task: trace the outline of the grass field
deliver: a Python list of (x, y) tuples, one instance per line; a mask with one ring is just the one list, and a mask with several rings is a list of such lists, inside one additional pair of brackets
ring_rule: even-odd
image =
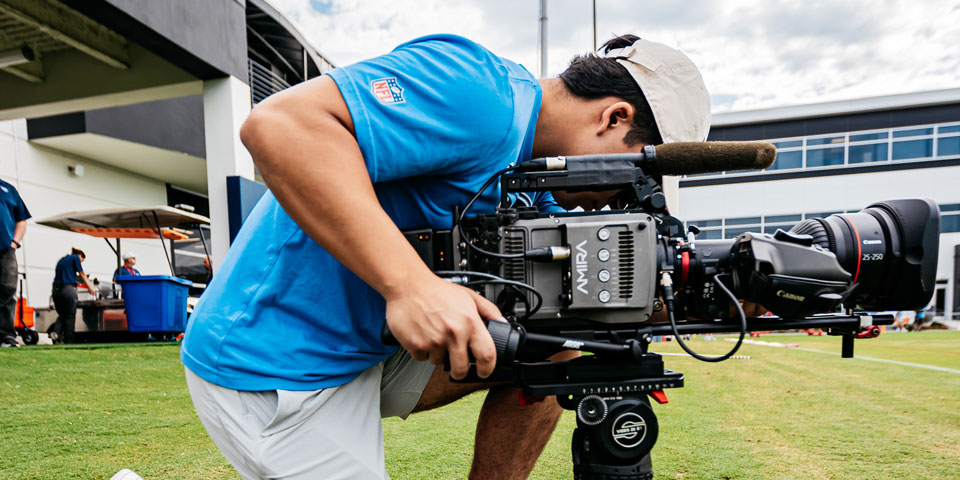
[[(960, 479), (960, 332), (886, 333), (879, 338), (857, 342), (857, 359), (840, 359), (838, 339), (830, 337), (764, 336), (763, 340), (799, 344), (803, 349), (745, 345), (739, 352), (753, 359), (707, 364), (685, 357), (666, 357), (667, 367), (685, 373), (685, 388), (667, 392), (671, 403), (655, 407), (662, 431), (653, 453), (656, 478), (711, 479)], [(2, 479), (107, 479), (122, 468), (131, 468), (147, 479), (202, 479), (239, 478), (218, 453), (195, 416), (183, 380), (176, 344), (74, 347), (38, 347), (0, 350), (0, 471)], [(394, 479), (464, 479), (472, 456), (473, 429), (483, 396), (475, 395), (453, 405), (402, 420), (385, 420), (387, 467)], [(571, 478), (569, 443), (575, 420), (567, 411), (531, 478), (554, 479)], [(732, 343), (692, 341), (695, 350), (722, 354)], [(865, 357), (941, 367), (947, 371), (869, 360)], [(676, 343), (655, 344), (657, 352), (680, 352)]]

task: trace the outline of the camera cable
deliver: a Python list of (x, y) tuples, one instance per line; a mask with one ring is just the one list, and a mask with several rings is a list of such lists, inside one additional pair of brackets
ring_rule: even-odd
[(741, 327), (739, 339), (733, 348), (727, 354), (719, 356), (706, 356), (698, 354), (688, 347), (682, 339), (677, 327), (676, 320), (674, 314), (674, 304), (675, 300), (672, 287), (672, 279), (669, 272), (663, 272), (661, 279), (667, 313), (672, 330), (678, 343), (684, 351), (694, 358), (707, 362), (720, 362), (732, 357), (738, 350), (742, 344), (747, 330), (747, 322), (745, 314), (736, 297), (718, 278), (718, 276), (714, 276), (713, 279), (716, 284), (731, 300), (736, 307), (741, 321)]
[(473, 271), (461, 271), (443, 270), (434, 272), (434, 273), (442, 278), (448, 278), (461, 276), (466, 277), (472, 277), (484, 279), (479, 281), (468, 281), (459, 284), (466, 286), (474, 286), (486, 284), (502, 284), (513, 288), (526, 290), (532, 293), (536, 299), (535, 307), (531, 308), (525, 296), (521, 295), (522, 300), (525, 305), (527, 313), (523, 316), (524, 321), (534, 314), (541, 308), (543, 301), (542, 294), (535, 288), (530, 285), (520, 282), (506, 279), (489, 273)]
[(487, 251), (473, 243), (463, 230), (462, 223), (466, 213), (475, 202), (491, 184), (503, 174), (516, 168), (517, 167), (512, 165), (497, 172), (488, 179), (467, 204), (461, 212), (457, 220), (457, 226), (458, 232), (461, 238), (466, 244), (470, 248), (480, 254), (490, 257), (505, 259), (511, 259), (524, 258), (524, 253), (516, 253), (506, 254)]

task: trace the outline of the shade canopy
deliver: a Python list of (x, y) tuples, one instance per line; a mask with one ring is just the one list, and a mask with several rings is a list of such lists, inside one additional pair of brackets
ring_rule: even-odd
[(161, 230), (164, 238), (173, 239), (181, 239), (185, 237), (182, 232), (177, 231), (176, 227), (190, 227), (210, 224), (209, 218), (167, 206), (157, 206), (157, 207), (101, 209), (66, 213), (37, 221), (38, 224), (60, 229), (81, 233), (97, 237), (114, 238), (158, 238), (157, 230)]

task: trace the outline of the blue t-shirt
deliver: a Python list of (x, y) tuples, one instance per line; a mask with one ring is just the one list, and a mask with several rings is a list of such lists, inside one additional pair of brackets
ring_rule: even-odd
[(113, 278), (115, 282), (118, 276), (139, 276), (140, 272), (134, 268), (132, 269), (125, 266), (121, 266), (113, 273)]
[(14, 237), (16, 223), (31, 218), (30, 214), (16, 189), (8, 183), (0, 179), (0, 252), (8, 250)]
[[(446, 34), (419, 38), (402, 45), (389, 54), (330, 72), (351, 112), (358, 143), (380, 204), (399, 228), (451, 228), (453, 207), (464, 205), (492, 174), (514, 162), (530, 159), (542, 92), (536, 79), (520, 65), (498, 57), (467, 39)], [(385, 302), (382, 296), (332, 257), (293, 222), (269, 190), (248, 216), (220, 270), (200, 300), (188, 325), (180, 357), (187, 368), (211, 383), (238, 390), (312, 390), (344, 384), (397, 350), (382, 344), (379, 337), (385, 318)], [(499, 190), (491, 187), (474, 205), (472, 212), (491, 212), (499, 199)], [(534, 200), (546, 210), (559, 210), (548, 193)]]
[(56, 266), (54, 280), (54, 284), (73, 285), (77, 285), (77, 272), (83, 272), (80, 257), (75, 254), (70, 254), (60, 259)]

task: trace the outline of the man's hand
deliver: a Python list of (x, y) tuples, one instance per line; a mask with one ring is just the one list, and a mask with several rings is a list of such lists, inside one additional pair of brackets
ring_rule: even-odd
[(500, 319), (502, 315), (494, 304), (470, 289), (450, 283), (435, 276), (431, 276), (387, 297), (386, 320), (394, 336), (417, 360), (429, 359), (434, 365), (441, 365), (449, 355), (451, 369), (450, 374), (455, 379), (461, 379), (466, 376), (469, 367), (468, 348), (475, 358), (478, 376), (485, 378), (493, 372), (496, 360), (495, 347), (482, 319)]

